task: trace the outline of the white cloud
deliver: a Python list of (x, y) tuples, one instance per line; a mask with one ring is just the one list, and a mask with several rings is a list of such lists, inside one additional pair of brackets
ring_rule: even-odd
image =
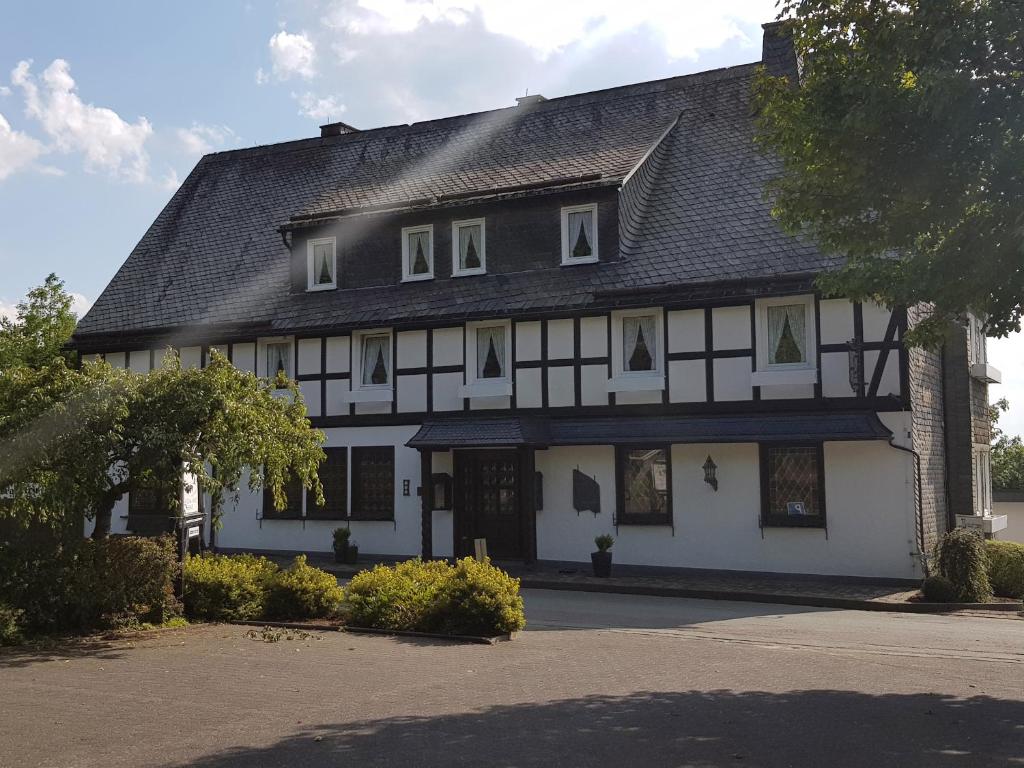
[(64, 59), (56, 59), (43, 72), (39, 80), (30, 73), (30, 61), (20, 61), (12, 73), (12, 82), (24, 91), (27, 115), (38, 121), (56, 149), (67, 154), (77, 151), (83, 155), (85, 169), (90, 172), (103, 171), (115, 177), (137, 182), (147, 180), (149, 158), (144, 145), (154, 131), (146, 117), (140, 117), (134, 124), (123, 120), (115, 111), (83, 102), (76, 92), (76, 84), (70, 74), (69, 64)]
[(179, 128), (176, 133), (184, 153), (191, 156), (201, 156), (217, 150), (229, 143), (237, 143), (238, 137), (232, 129), (226, 126), (205, 125), (194, 121), (190, 129)]
[(299, 114), (317, 120), (336, 120), (345, 112), (346, 107), (337, 96), (331, 95), (320, 97), (311, 92), (299, 94), (292, 94), (300, 106)]
[(17, 314), (17, 309), (14, 304), (8, 303), (1, 299), (0, 300), (0, 318), (7, 318), (12, 320), (16, 318)]
[(4, 179), (17, 171), (31, 166), (34, 160), (46, 151), (44, 145), (34, 138), (22, 132), (14, 130), (2, 114), (0, 114), (0, 180)]
[(262, 67), (258, 68), (255, 76), (255, 80), (257, 85), (263, 85), (269, 82), (270, 77), (265, 71)]
[[(316, 51), (314, 43), (305, 33), (293, 34), (289, 33), (285, 30), (281, 30), (270, 38), (269, 45), (273, 73), (280, 80), (286, 80), (293, 76), (299, 76), (305, 79), (311, 79), (316, 74), (315, 65)], [(260, 82), (261, 69), (257, 74), (257, 82)]]
[(73, 300), (71, 308), (78, 318), (82, 318), (91, 307), (94, 302), (81, 293), (71, 292), (70, 294)]
[(1005, 339), (988, 339), (988, 361), (1002, 373), (1002, 383), (998, 385), (990, 385), (989, 396), (992, 402), (1004, 397), (1009, 401), (1010, 407), (1009, 412), (1000, 416), (1000, 427), (1008, 433), (1024, 435), (1024, 334), (1016, 333)]
[(12, 91), (10, 87), (6, 86), (0, 86), (0, 97), (6, 97), (11, 95)]
[(167, 173), (161, 180), (160, 184), (164, 189), (174, 192), (182, 185), (177, 172), (174, 168), (169, 168)]
[(487, 31), (520, 40), (544, 57), (574, 44), (590, 47), (626, 32), (646, 28), (660, 38), (668, 57), (695, 59), (699, 51), (717, 48), (729, 40), (746, 38), (738, 24), (768, 21), (776, 16), (775, 0), (718, 0), (714, 3), (687, 3), (684, 10), (679, 3), (662, 0), (591, 0), (587, 3), (550, 2), (546, 0), (406, 0), (336, 0), (324, 19), (329, 26), (356, 35), (408, 33), (425, 23), (445, 22), (458, 25), (466, 23), (472, 16), (479, 15)]

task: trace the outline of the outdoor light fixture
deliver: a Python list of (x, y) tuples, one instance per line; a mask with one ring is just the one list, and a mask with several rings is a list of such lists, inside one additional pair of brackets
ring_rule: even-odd
[(452, 478), (450, 474), (444, 473), (436, 473), (432, 475), (433, 501), (432, 508), (436, 510), (452, 510)]
[(718, 487), (718, 481), (716, 475), (717, 466), (709, 455), (703, 465), (704, 475), (704, 481), (710, 485), (717, 493)]

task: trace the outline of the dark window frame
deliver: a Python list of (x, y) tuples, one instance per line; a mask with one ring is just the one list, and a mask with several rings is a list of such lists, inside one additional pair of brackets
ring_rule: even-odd
[[(350, 471), (352, 495), (351, 504), (349, 511), (349, 519), (363, 521), (395, 521), (396, 467), (395, 446), (390, 446), (355, 446), (351, 447)], [(361, 460), (363, 456), (372, 456), (375, 451), (378, 456), (386, 452), (390, 452), (391, 472), (391, 483), (390, 508), (388, 512), (376, 511), (364, 511), (363, 490), (361, 482), (362, 465)]]
[[(615, 446), (616, 508), (616, 525), (674, 526), (672, 464), (671, 445), (667, 444), (633, 444)], [(629, 515), (625, 511), (625, 464), (628, 453), (635, 450), (661, 450), (665, 452), (666, 460), (666, 509), (664, 514)]]
[[(826, 520), (825, 471), (824, 443), (812, 441), (794, 441), (782, 443), (759, 443), (759, 461), (761, 500), (761, 509), (760, 522), (762, 527), (797, 528), (808, 528), (823, 529), (827, 527)], [(772, 449), (806, 448), (816, 448), (817, 470), (817, 488), (820, 511), (819, 515), (795, 516), (774, 514), (770, 512), (770, 494), (769, 457)]]
[[(273, 495), (268, 487), (263, 489), (262, 512), (262, 520), (302, 520), (302, 506), (304, 491), (301, 479), (293, 476), (286, 485), (285, 492), (288, 497), (288, 506), (283, 510), (277, 510), (273, 503)], [(295, 500), (298, 502), (297, 507), (293, 509)]]
[[(349, 472), (347, 447), (325, 447), (326, 459), (318, 466), (318, 473), (324, 490), (325, 504), (322, 508), (316, 504), (315, 497), (310, 489), (306, 489), (306, 518), (312, 520), (348, 520), (348, 488)], [(340, 470), (340, 478), (335, 478), (336, 482), (332, 484), (330, 478), (325, 478), (325, 472)]]

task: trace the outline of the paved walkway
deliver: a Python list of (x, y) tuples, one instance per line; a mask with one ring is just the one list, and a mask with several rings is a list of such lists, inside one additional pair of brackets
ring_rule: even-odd
[(1024, 724), (1024, 636), (1015, 622), (976, 618), (856, 612), (743, 603), (526, 590), (529, 629), (514, 642), (480, 646), (325, 632), (271, 642), (250, 638), (241, 626), (210, 625), (146, 636), (134, 641), (89, 641), (46, 652), (0, 651), (0, 764), (6, 768), (279, 768), (295, 766), (492, 766), (499, 768), (626, 766), (897, 768), (983, 768), (1022, 765)]

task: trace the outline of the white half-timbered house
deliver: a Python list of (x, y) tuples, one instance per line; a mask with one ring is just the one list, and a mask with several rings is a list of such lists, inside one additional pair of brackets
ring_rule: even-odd
[[(922, 574), (922, 556), (957, 513), (985, 513), (988, 430), (975, 413), (986, 400), (984, 350), (960, 332), (942, 352), (907, 351), (900, 342), (916, 312), (820, 296), (814, 276), (838, 263), (809, 243), (786, 237), (771, 219), (762, 188), (779, 166), (754, 148), (751, 92), (757, 63), (560, 98), (526, 97), (511, 109), (369, 130), (331, 123), (315, 138), (208, 155), (199, 162), (80, 324), (73, 340), (82, 357), (147, 372), (173, 347), (186, 365), (202, 366), (216, 347), (240, 368), (267, 376), (281, 370), (299, 381), (313, 424), (327, 434), (323, 508), (296, 487), (283, 513), (247, 490), (225, 511), (216, 546), (236, 550), (330, 551), (332, 528), (348, 524), (363, 554), (439, 557), (471, 553), (473, 539), (484, 538), (494, 558), (586, 562), (596, 534), (614, 533), (616, 563), (707, 569), (915, 578)], [(796, 77), (792, 48), (767, 25), (763, 65)], [(128, 499), (114, 511), (114, 530), (144, 530), (146, 504)]]

